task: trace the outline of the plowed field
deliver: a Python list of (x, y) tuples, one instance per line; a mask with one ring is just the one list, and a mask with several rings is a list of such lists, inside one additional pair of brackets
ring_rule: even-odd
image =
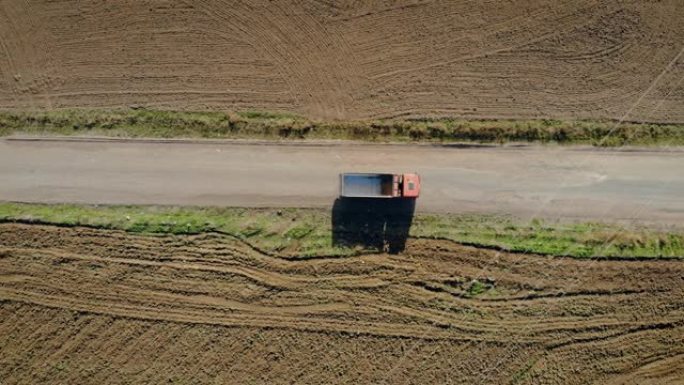
[(587, 261), (480, 250), (445, 241), (410, 240), (405, 253), (398, 255), (363, 255), (358, 257), (297, 259), (265, 254), (240, 241), (217, 233), (188, 236), (143, 236), (114, 231), (29, 225), (0, 224), (0, 378), (4, 384), (25, 383), (312, 383), (406, 383), (425, 384), (472, 383), (680, 383), (684, 375), (684, 261)]
[(256, 109), (292, 111), (316, 118), (355, 119), (436, 114), (475, 118), (606, 118), (684, 123), (684, 57), (682, 53), (684, 5), (681, 0), (646, 1), (550, 0), (480, 1), (297, 1), (154, 0), (86, 1), (82, 0), (38, 1), (0, 0), (0, 108), (121, 107), (136, 105), (174, 109)]

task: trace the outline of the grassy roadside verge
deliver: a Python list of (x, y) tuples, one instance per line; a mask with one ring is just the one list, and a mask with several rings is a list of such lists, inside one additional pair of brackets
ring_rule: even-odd
[[(161, 206), (107, 206), (0, 203), (0, 222), (30, 221), (68, 226), (85, 226), (108, 229), (116, 229), (136, 233), (177, 234), (194, 234), (211, 231), (221, 231), (238, 237), (263, 250), (288, 256), (351, 255), (362, 250), (332, 246), (331, 217), (329, 211), (316, 209), (185, 208)], [(440, 238), (468, 244), (501, 248), (506, 250), (583, 258), (590, 257), (684, 257), (684, 231), (670, 232), (634, 228), (629, 229), (613, 225), (594, 223), (577, 223), (571, 224), (547, 223), (537, 220), (525, 223), (504, 216), (442, 215), (417, 214), (409, 234), (413, 237)]]
[(617, 123), (612, 121), (568, 121), (544, 119), (536, 120), (462, 120), (449, 118), (359, 121), (317, 121), (290, 114), (250, 111), (233, 113), (215, 112), (187, 112), (140, 109), (102, 110), (77, 109), (73, 110), (29, 111), (0, 111), (0, 137), (14, 134), (37, 135), (100, 136), (138, 138), (148, 138), (279, 139), (358, 140), (384, 142), (469, 142), (486, 143), (531, 142), (611, 146), (634, 145), (641, 146), (664, 145), (684, 145), (684, 124)]

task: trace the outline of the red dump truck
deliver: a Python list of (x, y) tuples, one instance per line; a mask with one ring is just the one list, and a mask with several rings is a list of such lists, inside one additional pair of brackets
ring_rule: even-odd
[(420, 179), (419, 175), (414, 173), (402, 174), (366, 173), (344, 173), (340, 175), (340, 196), (347, 198), (417, 198), (420, 193)]

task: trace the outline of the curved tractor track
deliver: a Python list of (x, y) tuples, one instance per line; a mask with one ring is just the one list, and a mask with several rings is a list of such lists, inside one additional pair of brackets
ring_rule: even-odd
[(680, 261), (588, 261), (498, 252), (467, 247), (445, 241), (410, 240), (405, 254), (306, 259), (266, 255), (237, 240), (216, 233), (187, 236), (144, 236), (115, 231), (2, 223), (0, 227), (0, 377), (8, 383), (83, 383), (225, 381), (236, 383), (358, 383), (447, 383), (452, 379), (474, 383), (585, 383), (593, 381), (619, 383), (664, 383), (684, 376), (684, 263)]
[(459, 1), (330, 1), (308, 0), (293, 2), (256, 0), (241, 1), (209, 0), (194, 1), (128, 0), (113, 2), (76, 0), (42, 1), (0, 1), (0, 108), (128, 107), (135, 106), (175, 109), (254, 109), (294, 111), (314, 118), (358, 119), (399, 116), (447, 115), (474, 118), (604, 118), (684, 123), (684, 26), (681, 0), (608, 2), (593, 0), (517, 0), (505, 2)]

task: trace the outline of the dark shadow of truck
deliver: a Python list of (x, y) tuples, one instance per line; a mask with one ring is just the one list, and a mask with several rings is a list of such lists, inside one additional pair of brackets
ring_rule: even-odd
[(389, 199), (341, 197), (335, 200), (332, 211), (333, 246), (360, 247), (379, 250), (394, 254), (404, 251), (414, 214), (416, 202), (416, 198)]

